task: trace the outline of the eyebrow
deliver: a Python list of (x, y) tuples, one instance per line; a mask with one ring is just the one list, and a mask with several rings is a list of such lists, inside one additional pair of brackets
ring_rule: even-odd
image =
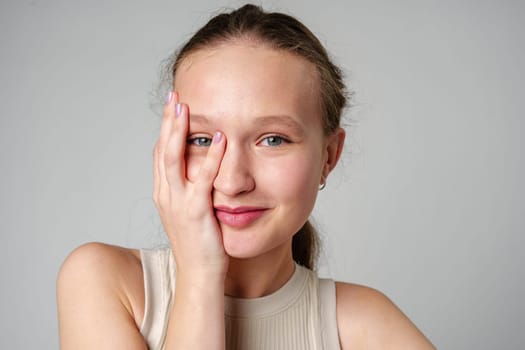
[[(300, 134), (304, 134), (304, 129), (302, 125), (290, 116), (286, 115), (271, 115), (267, 116), (260, 116), (256, 117), (253, 123), (254, 127), (260, 128), (271, 125), (282, 125), (290, 129), (294, 132)], [(198, 114), (190, 114), (190, 122), (193, 123), (207, 125), (211, 124), (210, 120), (207, 116)]]

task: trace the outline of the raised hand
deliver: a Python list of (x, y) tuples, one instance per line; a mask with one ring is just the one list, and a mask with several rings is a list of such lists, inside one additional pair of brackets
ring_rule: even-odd
[(218, 172), (225, 148), (226, 141), (224, 135), (219, 132), (215, 133), (207, 154), (196, 177), (190, 181), (187, 177), (186, 161), (185, 157), (189, 124), (189, 107), (178, 101), (178, 94), (169, 92), (165, 106), (159, 138), (154, 151), (154, 190), (153, 197), (174, 254), (178, 273), (213, 275), (225, 276), (228, 265), (228, 258), (224, 251), (220, 229), (213, 209), (212, 196), (213, 182)]

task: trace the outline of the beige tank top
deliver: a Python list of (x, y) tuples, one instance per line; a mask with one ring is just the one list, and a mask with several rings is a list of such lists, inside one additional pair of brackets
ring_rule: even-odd
[[(340, 349), (336, 316), (336, 306), (335, 283), (330, 279), (319, 279), (314, 272), (297, 264), (295, 270), (290, 280), (277, 291), (267, 296), (251, 299), (242, 299), (225, 296), (226, 349), (231, 350), (271, 349), (332, 350)], [(163, 349), (167, 326), (174, 288), (175, 263), (170, 249), (141, 250), (141, 254), (145, 287), (145, 309), (144, 318), (140, 331), (146, 341), (150, 350), (158, 350)]]

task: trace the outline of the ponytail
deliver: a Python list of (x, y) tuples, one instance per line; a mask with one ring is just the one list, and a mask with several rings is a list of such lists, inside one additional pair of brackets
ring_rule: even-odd
[(308, 221), (307, 221), (302, 227), (294, 236), (292, 242), (292, 252), (294, 261), (300, 265), (307, 267), (309, 269), (313, 270), (315, 266), (316, 261), (318, 257), (319, 249), (319, 241), (317, 233), (313, 225)]

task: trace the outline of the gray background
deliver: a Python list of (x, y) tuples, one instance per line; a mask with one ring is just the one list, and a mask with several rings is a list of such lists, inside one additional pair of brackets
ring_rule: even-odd
[[(346, 71), (349, 84), (356, 93), (355, 106), (347, 114), (349, 136), (343, 162), (320, 195), (315, 214), (325, 244), (319, 271), (336, 278), (373, 286), (388, 294), (440, 349), (517, 349), (525, 342), (523, 317), (525, 286), (523, 268), (524, 197), (523, 122), (522, 108), (525, 53), (525, 6), (519, 1), (333, 1), (328, 3), (291, 1), (262, 1), (266, 8), (287, 11), (297, 16), (315, 32)], [(0, 349), (53, 349), (58, 347), (55, 293), (55, 277), (61, 262), (74, 247), (89, 240), (135, 247), (152, 246), (162, 243), (162, 234), (150, 194), (152, 190), (151, 154), (160, 124), (155, 96), (160, 62), (208, 18), (210, 13), (222, 7), (239, 5), (240, 1), (3, 1), (0, 5), (0, 241), (2, 249), (0, 298), (1, 304)]]

